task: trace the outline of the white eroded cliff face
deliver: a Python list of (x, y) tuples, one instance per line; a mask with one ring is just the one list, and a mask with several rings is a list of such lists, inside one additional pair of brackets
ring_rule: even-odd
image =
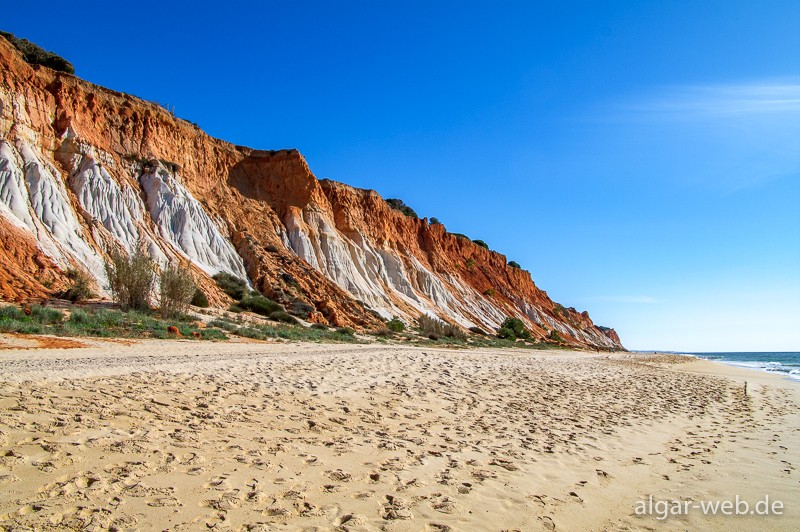
[(16, 225), (26, 227), (36, 238), (42, 250), (58, 264), (66, 268), (75, 260), (105, 285), (105, 274), (102, 258), (88, 242), (88, 238), (69, 199), (62, 176), (52, 164), (45, 162), (43, 157), (25, 141), (20, 139), (15, 147), (5, 140), (0, 145), (0, 198), (16, 220)]
[[(75, 208), (60, 172), (24, 140), (18, 138), (16, 147), (6, 141), (0, 141), (0, 214), (17, 226), (31, 232), (35, 237), (40, 249), (64, 269), (77, 265), (89, 272), (96, 280), (101, 290), (106, 291), (108, 287), (104, 264), (104, 255), (111, 245), (118, 245), (129, 252), (143, 242), (151, 255), (163, 267), (180, 254), (210, 275), (224, 271), (247, 280), (244, 264), (230, 242), (200, 204), (164, 166), (154, 166), (151, 171), (143, 173), (116, 167), (112, 160), (100, 162), (103, 157), (92, 147), (67, 138), (62, 146), (69, 144), (69, 148), (60, 151), (62, 164), (75, 169), (67, 181), (81, 214)], [(127, 172), (140, 173), (140, 182), (148, 200), (146, 205), (128, 182), (112, 176)], [(150, 224), (156, 229), (158, 237), (149, 230)]]
[(220, 272), (227, 272), (246, 280), (247, 274), (242, 260), (229, 240), (222, 232), (220, 227), (208, 214), (200, 202), (196, 200), (175, 175), (159, 163), (141, 175), (139, 180), (146, 196), (146, 207), (158, 230), (159, 235), (210, 276)]
[(455, 275), (441, 278), (432, 272), (412, 255), (404, 256), (402, 251), (378, 246), (358, 232), (346, 236), (337, 230), (327, 214), (319, 209), (291, 210), (285, 221), (290, 248), (301, 258), (387, 319), (397, 315), (408, 320), (421, 313), (456, 322), (465, 328), (480, 324), (498, 326), (506, 316)]

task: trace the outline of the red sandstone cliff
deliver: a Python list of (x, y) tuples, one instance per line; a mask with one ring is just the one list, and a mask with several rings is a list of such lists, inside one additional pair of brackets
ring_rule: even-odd
[(93, 273), (103, 289), (102, 258), (111, 245), (131, 246), (133, 241), (147, 241), (154, 256), (162, 262), (178, 261), (191, 266), (202, 286), (211, 292), (211, 300), (222, 304), (226, 300), (208, 277), (219, 270), (246, 277), (263, 293), (282, 302), (307, 305), (316, 320), (362, 328), (375, 328), (393, 314), (409, 319), (425, 312), (457, 324), (495, 330), (505, 316), (521, 316), (539, 339), (555, 330), (568, 344), (616, 348), (622, 347), (614, 330), (595, 327), (587, 314), (556, 305), (532, 282), (529, 272), (508, 266), (505, 256), (445, 231), (444, 226), (404, 215), (391, 207), (375, 192), (315, 178), (297, 150), (257, 151), (211, 138), (194, 125), (176, 118), (160, 106), (88, 83), (70, 75), (28, 65), (4, 39), (0, 38), (0, 234), (1, 240), (0, 296), (6, 299), (39, 296), (63, 284), (65, 268), (76, 265)]

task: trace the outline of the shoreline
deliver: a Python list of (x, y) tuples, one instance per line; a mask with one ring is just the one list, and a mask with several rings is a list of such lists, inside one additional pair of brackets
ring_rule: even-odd
[[(800, 389), (776, 376), (677, 355), (564, 351), (442, 349), (370, 344), (226, 343), (146, 340), (124, 343), (97, 341), (78, 349), (0, 350), (0, 527), (158, 529), (187, 530), (219, 526), (237, 530), (317, 527), (321, 530), (571, 530), (637, 529), (784, 530), (800, 518), (797, 466), (800, 461)], [(725, 501), (738, 496), (752, 504), (767, 495), (785, 504), (783, 515), (708, 516), (696, 509), (660, 520), (658, 514), (636, 515), (640, 501)], [(749, 381), (745, 397), (741, 381)]]
[[(774, 384), (781, 383), (788, 383), (795, 386), (800, 385), (800, 378), (796, 378), (785, 372), (771, 371), (762, 368), (743, 366), (731, 361), (707, 359), (699, 355), (686, 353), (668, 353), (679, 356), (683, 356), (703, 362), (712, 364), (716, 370), (698, 371), (709, 374), (716, 374), (728, 377), (738, 381), (748, 380), (747, 375), (751, 376), (750, 381), (754, 382)], [(766, 380), (761, 379), (762, 376), (768, 376)], [(698, 370), (706, 364), (697, 367)]]

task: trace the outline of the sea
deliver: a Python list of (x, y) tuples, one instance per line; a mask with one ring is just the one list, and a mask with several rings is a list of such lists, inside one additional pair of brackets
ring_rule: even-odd
[(705, 359), (718, 361), (729, 365), (760, 370), (783, 375), (800, 382), (800, 352), (707, 352), (705, 353), (682, 353)]

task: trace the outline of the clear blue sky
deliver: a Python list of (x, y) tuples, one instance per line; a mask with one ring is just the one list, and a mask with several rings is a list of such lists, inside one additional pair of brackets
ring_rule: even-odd
[(174, 107), (177, 115), (197, 123), (214, 137), (262, 149), (298, 147), (317, 175), (378, 191), (385, 197), (401, 197), (422, 216), (437, 216), (449, 230), (481, 239), (531, 271), (536, 283), (562, 304), (588, 310), (596, 323), (615, 327), (628, 348), (684, 350), (800, 350), (800, 1), (748, 1), (459, 2), (193, 2), (40, 2), (33, 8), (22, 1), (4, 4), (0, 28), (31, 40), (72, 60), (80, 77)]

